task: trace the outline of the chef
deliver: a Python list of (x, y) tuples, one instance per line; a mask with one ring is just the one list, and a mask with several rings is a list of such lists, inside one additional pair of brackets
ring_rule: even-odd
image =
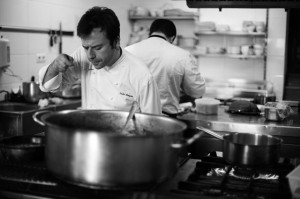
[(162, 113), (160, 100), (157, 85), (146, 65), (125, 50), (120, 47), (120, 24), (118, 19), (114, 12), (110, 9), (105, 7), (93, 7), (86, 12), (81, 18), (77, 27), (77, 35), (80, 37), (82, 44), (71, 56), (64, 54), (59, 55), (49, 66), (45, 66), (39, 70), (40, 85), (40, 89), (45, 92), (53, 92), (60, 91), (78, 81), (82, 81), (83, 108), (92, 109), (121, 110), (129, 111), (131, 106), (135, 100), (138, 104), (140, 112), (160, 115)]
[(172, 44), (176, 36), (176, 27), (172, 21), (165, 19), (157, 19), (150, 26), (149, 38), (146, 39), (140, 42), (127, 47), (125, 48), (143, 61), (148, 66), (156, 81), (159, 89), (163, 113), (175, 118), (179, 111), (179, 106), (180, 94), (184, 94), (194, 98), (201, 98), (205, 91), (205, 81), (198, 70), (198, 66), (195, 60), (189, 52)]

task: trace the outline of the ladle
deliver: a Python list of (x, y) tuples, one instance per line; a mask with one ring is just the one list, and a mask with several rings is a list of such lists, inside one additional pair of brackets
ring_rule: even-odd
[(136, 101), (133, 101), (133, 102), (128, 115), (125, 123), (123, 127), (122, 126), (121, 134), (128, 135), (132, 135), (130, 132), (129, 134), (127, 130), (126, 132), (126, 128), (128, 123), (133, 117), (133, 116), (138, 109), (138, 105)]

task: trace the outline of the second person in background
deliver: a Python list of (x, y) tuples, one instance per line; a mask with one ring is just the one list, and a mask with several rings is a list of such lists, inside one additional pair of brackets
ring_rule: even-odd
[(159, 90), (163, 113), (175, 118), (178, 113), (180, 97), (182, 93), (193, 98), (201, 98), (205, 91), (205, 81), (198, 70), (198, 66), (194, 57), (186, 50), (180, 48), (172, 44), (176, 37), (176, 27), (172, 21), (165, 19), (156, 19), (151, 25), (149, 34), (149, 38), (124, 48), (143, 61), (149, 68), (158, 86)]

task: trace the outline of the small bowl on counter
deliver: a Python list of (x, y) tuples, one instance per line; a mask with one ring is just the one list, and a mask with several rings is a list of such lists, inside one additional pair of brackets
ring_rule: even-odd
[(282, 102), (267, 102), (264, 106), (264, 116), (266, 120), (273, 121), (281, 121), (288, 117), (289, 116), (293, 113), (293, 111), (290, 106)]
[(273, 121), (281, 121), (282, 119), (279, 115), (276, 108), (274, 107), (268, 107), (266, 108), (265, 106), (264, 111), (264, 112), (266, 120)]

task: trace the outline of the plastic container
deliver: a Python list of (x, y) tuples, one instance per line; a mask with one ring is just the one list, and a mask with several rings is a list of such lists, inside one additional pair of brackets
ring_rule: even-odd
[(220, 101), (215, 99), (209, 98), (200, 98), (202, 99), (197, 99), (195, 100), (196, 108), (196, 112), (198, 113), (210, 115), (213, 115), (218, 113), (218, 107), (220, 103)]
[(293, 198), (300, 198), (300, 165), (298, 166), (292, 171), (287, 175), (288, 181), (289, 179), (289, 184), (291, 192), (293, 196)]

